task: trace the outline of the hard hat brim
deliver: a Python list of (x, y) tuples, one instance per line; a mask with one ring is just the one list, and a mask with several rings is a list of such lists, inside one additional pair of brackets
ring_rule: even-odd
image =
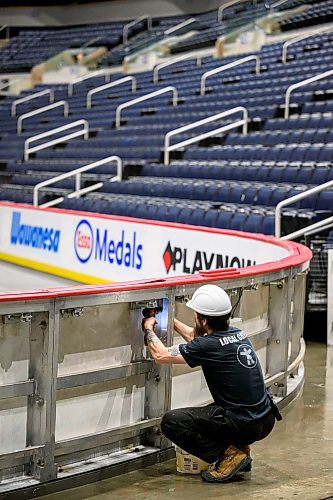
[(232, 306), (224, 311), (216, 313), (217, 312), (212, 311), (204, 310), (194, 306), (192, 300), (188, 300), (190, 301), (186, 302), (186, 306), (196, 312), (207, 316), (223, 316), (229, 314), (232, 310)]

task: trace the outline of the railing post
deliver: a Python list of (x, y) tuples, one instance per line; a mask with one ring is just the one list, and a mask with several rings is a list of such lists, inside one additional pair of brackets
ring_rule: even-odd
[(118, 156), (117, 163), (117, 176), (119, 181), (122, 181), (123, 177), (123, 165), (121, 160)]
[(77, 173), (75, 177), (75, 190), (78, 191), (81, 189), (81, 174), (79, 173)]
[(170, 153), (169, 148), (170, 144), (170, 140), (171, 132), (173, 131), (169, 131), (165, 136), (164, 147), (164, 163), (165, 165), (169, 165), (170, 159)]

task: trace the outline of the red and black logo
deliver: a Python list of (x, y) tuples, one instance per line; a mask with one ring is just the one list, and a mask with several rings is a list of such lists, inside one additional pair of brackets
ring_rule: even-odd
[(163, 259), (167, 275), (171, 270), (179, 273), (188, 274), (193, 274), (202, 270), (206, 270), (231, 267), (235, 267), (240, 268), (254, 265), (257, 263), (249, 259), (241, 258), (234, 256), (225, 255), (198, 250), (191, 251), (186, 248), (176, 247), (178, 246), (172, 247), (170, 241), (169, 241), (163, 254)]

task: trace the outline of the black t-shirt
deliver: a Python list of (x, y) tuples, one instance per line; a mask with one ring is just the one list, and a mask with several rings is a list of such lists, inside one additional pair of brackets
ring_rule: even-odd
[(191, 367), (201, 366), (208, 386), (215, 403), (225, 409), (226, 415), (248, 422), (262, 418), (271, 411), (270, 401), (267, 395), (262, 372), (259, 361), (251, 343), (246, 334), (237, 328), (229, 326), (228, 330), (217, 332), (201, 337), (196, 338), (188, 343), (179, 345), (179, 349), (187, 364)]

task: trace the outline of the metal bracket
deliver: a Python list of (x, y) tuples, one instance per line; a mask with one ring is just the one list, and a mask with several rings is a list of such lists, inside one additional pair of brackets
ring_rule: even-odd
[(242, 289), (249, 291), (254, 291), (258, 290), (258, 284), (252, 283), (254, 284), (251, 284), (247, 286), (246, 286)]
[(20, 313), (3, 315), (3, 323), (5, 324), (12, 323), (10, 324), (17, 323), (30, 323), (32, 319), (32, 313), (28, 312), (29, 313)]
[(283, 288), (285, 283), (284, 279), (279, 279), (281, 280), (272, 281), (264, 283), (263, 282), (263, 286), (268, 286), (273, 285), (277, 286), (278, 289), (282, 289)]
[(83, 308), (79, 307), (77, 308), (64, 309), (60, 310), (62, 317), (70, 316), (75, 317), (79, 317), (83, 315), (84, 313), (84, 312)]
[(131, 310), (135, 310), (147, 308), (152, 309), (161, 307), (162, 303), (162, 300), (158, 299), (153, 299), (151, 300), (144, 301), (132, 302), (130, 304), (130, 308)]
[(147, 377), (147, 379), (152, 379), (154, 378), (157, 383), (160, 382), (161, 378), (159, 373), (157, 369), (155, 367), (151, 367), (148, 372)]
[(34, 381), (34, 392), (31, 396), (33, 403), (40, 407), (42, 407), (45, 403), (45, 401), (43, 397), (39, 394), (38, 389), (38, 385), (37, 381)]
[(175, 301), (181, 303), (185, 303), (189, 301), (190, 300), (190, 296), (188, 295), (183, 295), (175, 297)]

